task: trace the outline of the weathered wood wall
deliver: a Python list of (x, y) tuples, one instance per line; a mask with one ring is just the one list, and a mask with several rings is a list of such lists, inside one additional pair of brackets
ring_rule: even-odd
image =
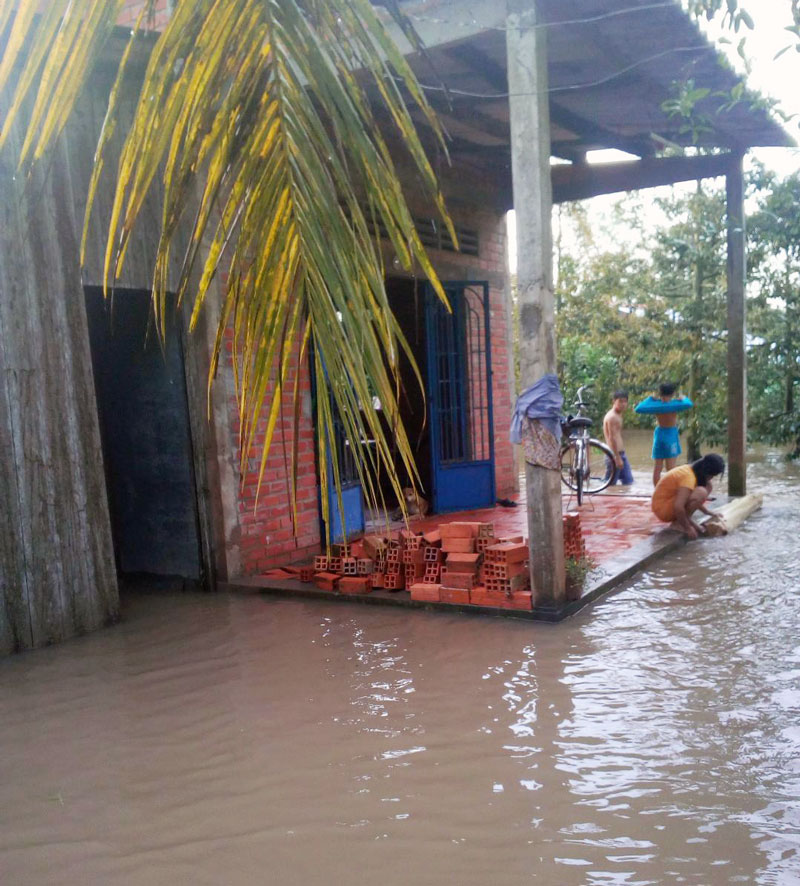
[(119, 605), (78, 252), (79, 225), (76, 195), (82, 183), (74, 181), (66, 139), (61, 139), (47, 168), (36, 173), (27, 185), (16, 175), (12, 160), (19, 143), (18, 132), (0, 162), (0, 446), (2, 450), (0, 490), (0, 653), (44, 645), (100, 626), (116, 618)]
[[(15, 175), (13, 161), (19, 146), (19, 132), (0, 161), (0, 654), (63, 639), (116, 619), (119, 605), (83, 287), (102, 285), (107, 224), (111, 215), (117, 162), (125, 131), (124, 123), (115, 130), (102, 176), (89, 229), (85, 267), (79, 268), (79, 244), (94, 155), (121, 46), (113, 40), (100, 67), (94, 72), (48, 165), (26, 188)], [(238, 524), (231, 516), (239, 478), (229, 468), (228, 392), (219, 388), (212, 393), (210, 417), (207, 412), (206, 385), (214, 322), (194, 336), (186, 335), (186, 311), (179, 324), (183, 344), (203, 553), (204, 585), (213, 587), (214, 572), (224, 577), (238, 571), (238, 561), (227, 558)], [(160, 195), (156, 187), (140, 216), (117, 287), (127, 289), (150, 289), (160, 223)], [(123, 120), (132, 116), (147, 52), (132, 70), (129, 88), (123, 91)], [(175, 289), (185, 243), (177, 243), (167, 285)], [(208, 308), (219, 310), (212, 297)]]

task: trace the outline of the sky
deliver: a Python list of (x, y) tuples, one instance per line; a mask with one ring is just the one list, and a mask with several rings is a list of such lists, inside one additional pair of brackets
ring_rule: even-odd
[[(779, 101), (781, 109), (786, 113), (796, 115), (794, 119), (783, 125), (796, 141), (800, 142), (800, 92), (797, 85), (800, 81), (800, 54), (793, 48), (797, 41), (784, 28), (791, 23), (791, 0), (739, 0), (752, 18), (755, 26), (753, 30), (740, 30), (739, 34), (733, 34), (715, 24), (705, 28), (710, 40), (727, 35), (733, 42), (733, 46), (723, 48), (736, 70), (745, 75), (748, 85)], [(753, 150), (752, 155), (781, 175), (787, 175), (800, 168), (800, 149), (769, 148)], [(734, 47), (742, 36), (746, 37), (745, 52), (751, 63), (751, 71), (746, 73)], [(791, 44), (791, 48), (775, 60), (775, 55), (786, 46)]]
[[(720, 22), (700, 22), (710, 41), (716, 43), (721, 36), (732, 40), (730, 45), (720, 45), (719, 49), (727, 55), (735, 69), (746, 78), (748, 86), (778, 101), (782, 112), (797, 115), (783, 126), (800, 143), (800, 54), (794, 48), (793, 35), (783, 29), (791, 23), (791, 0), (740, 0), (741, 5), (753, 19), (754, 30), (741, 29), (738, 34), (722, 27)], [(623, 232), (610, 219), (611, 210), (622, 195), (614, 194), (586, 201), (597, 232), (606, 231), (608, 242), (602, 242), (602, 234), (598, 235), (598, 248), (613, 248)], [(800, 169), (800, 148), (758, 148), (748, 153), (744, 164), (757, 160), (780, 175), (786, 176)], [(516, 270), (516, 230), (513, 210), (508, 214), (509, 260), (512, 273)], [(608, 162), (631, 157), (615, 151), (599, 151), (588, 154), (589, 162)], [(736, 51), (736, 45), (743, 35), (746, 39), (745, 52), (750, 64), (749, 74)], [(669, 194), (671, 187), (650, 189), (647, 194), (653, 197)], [(695, 188), (694, 182), (673, 186), (677, 188)], [(775, 60), (776, 54), (788, 44), (792, 47)]]

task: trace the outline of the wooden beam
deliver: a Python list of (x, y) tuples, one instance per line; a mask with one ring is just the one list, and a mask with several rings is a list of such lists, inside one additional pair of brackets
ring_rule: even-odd
[[(526, 0), (507, 0), (506, 34), (514, 200), (517, 221), (518, 283), (521, 385), (526, 387), (556, 369), (556, 347), (552, 260), (550, 141), (546, 40), (544, 30), (538, 27), (537, 3)], [(561, 607), (565, 597), (565, 581), (560, 472), (526, 464), (526, 476), (531, 583), (536, 607)]]
[(613, 148), (621, 150), (640, 156), (651, 155), (655, 149), (650, 139), (629, 137), (592, 122), (581, 115), (568, 110), (551, 99), (550, 104), (550, 111), (551, 121), (561, 127), (574, 133), (580, 137), (581, 142), (594, 142), (605, 148)]
[[(627, 137), (588, 120), (584, 117), (565, 108), (553, 101), (551, 96), (549, 105), (550, 121), (580, 137), (581, 142), (596, 143), (601, 146), (623, 150), (640, 156), (653, 153), (653, 145), (648, 139)], [(504, 97), (509, 93), (507, 71), (484, 51), (470, 43), (464, 42), (447, 48), (445, 52), (465, 65), (471, 72), (480, 77), (499, 95)]]
[(727, 361), (728, 383), (728, 494), (734, 496), (746, 495), (746, 431), (747, 399), (745, 338), (746, 334), (745, 273), (746, 266), (745, 240), (744, 190), (742, 168), (742, 154), (735, 156), (726, 178), (727, 222), (727, 311), (728, 333)]
[(691, 157), (655, 158), (636, 161), (602, 164), (577, 164), (553, 166), (551, 171), (553, 202), (559, 203), (584, 199), (600, 195), (653, 187), (717, 176), (726, 175), (735, 159), (735, 155), (723, 154)]

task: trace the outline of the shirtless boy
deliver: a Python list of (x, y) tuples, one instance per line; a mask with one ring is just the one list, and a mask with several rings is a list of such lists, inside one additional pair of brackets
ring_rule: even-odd
[[(629, 485), (633, 483), (633, 477), (631, 468), (625, 454), (622, 435), (623, 421), (623, 415), (628, 406), (628, 392), (624, 390), (618, 390), (614, 392), (612, 406), (606, 414), (603, 421), (603, 430), (606, 443), (614, 454), (614, 460), (617, 471), (611, 485), (619, 482), (624, 485)], [(609, 472), (613, 469), (609, 464), (607, 468)]]
[[(657, 413), (653, 442), (652, 457), (654, 461), (653, 478), (653, 485), (657, 486), (663, 470), (670, 471), (676, 466), (677, 458), (681, 453), (681, 449), (677, 424), (678, 416), (677, 411)], [(691, 407), (691, 401), (684, 397), (680, 398), (675, 397), (677, 385), (670, 383), (664, 383), (659, 386), (659, 398), (652, 398), (667, 401), (684, 402)]]

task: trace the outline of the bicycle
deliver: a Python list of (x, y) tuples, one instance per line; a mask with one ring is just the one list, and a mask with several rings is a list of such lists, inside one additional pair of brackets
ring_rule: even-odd
[(604, 490), (611, 484), (616, 475), (616, 467), (612, 450), (602, 442), (589, 436), (589, 429), (593, 424), (592, 419), (583, 414), (585, 408), (591, 405), (584, 400), (584, 394), (592, 385), (579, 386), (573, 406), (578, 410), (576, 415), (569, 415), (562, 425), (562, 430), (567, 436), (567, 440), (562, 447), (560, 455), (562, 482), (570, 489), (576, 492), (577, 502), (581, 506), (585, 494), (595, 494)]

